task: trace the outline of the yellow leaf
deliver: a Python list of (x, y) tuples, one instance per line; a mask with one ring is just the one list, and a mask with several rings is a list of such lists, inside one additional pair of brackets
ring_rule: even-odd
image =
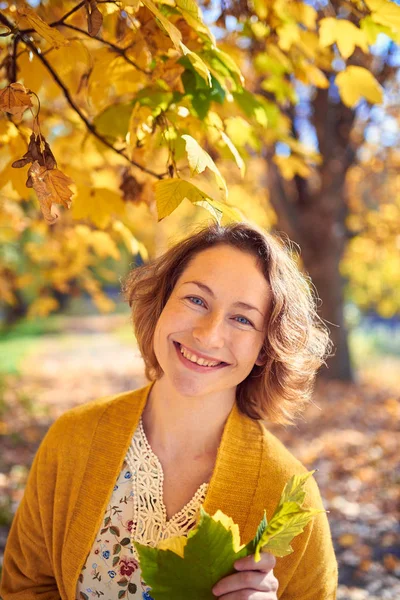
[(302, 2), (287, 2), (285, 7), (288, 14), (296, 20), (296, 22), (300, 23), (304, 25), (309, 29), (313, 30), (316, 26), (316, 22), (318, 15), (317, 11), (311, 6)]
[(265, 0), (253, 0), (252, 4), (253, 4), (255, 12), (257, 15), (261, 20), (265, 20), (267, 18), (268, 12), (268, 8), (267, 8)]
[(26, 5), (18, 9), (18, 15), (24, 19), (36, 32), (53, 46), (56, 48), (67, 45), (69, 44), (69, 40), (62, 35), (56, 28), (51, 27), (37, 15), (36, 11)]
[(12, 161), (10, 161), (6, 166), (0, 173), (0, 188), (7, 184), (8, 181), (17, 193), (20, 199), (29, 200), (32, 193), (30, 189), (26, 187), (27, 169), (16, 169), (11, 167)]
[(214, 219), (219, 223), (224, 225), (233, 222), (244, 221), (245, 218), (242, 212), (237, 208), (215, 200), (207, 196), (207, 199), (194, 202), (195, 205), (200, 206), (210, 212)]
[(206, 34), (214, 46), (216, 45), (216, 41), (214, 36), (208, 28), (203, 21), (201, 10), (198, 4), (195, 0), (176, 0), (176, 6), (180, 10), (182, 15), (188, 24), (195, 30)]
[(48, 296), (44, 297), (40, 297), (34, 300), (30, 305), (27, 314), (27, 318), (32, 319), (38, 317), (44, 317), (51, 313), (59, 308), (59, 304), (55, 298)]
[(195, 139), (189, 135), (182, 135), (181, 137), (185, 140), (188, 159), (192, 174), (200, 174), (208, 167), (215, 175), (219, 189), (222, 191), (224, 198), (227, 197), (228, 192), (225, 180), (209, 154), (204, 150), (201, 147)]
[(38, 161), (34, 161), (28, 172), (29, 178), (32, 182), (32, 186), (37, 195), (42, 213), (46, 221), (51, 224), (57, 220), (58, 216), (53, 210), (53, 204), (62, 204), (68, 208), (70, 207), (72, 191), (67, 187), (73, 183), (73, 181), (57, 169), (49, 169), (45, 166), (41, 166)]
[(26, 51), (21, 53), (17, 60), (19, 72), (19, 78), (23, 81), (25, 86), (38, 93), (47, 75), (46, 69), (39, 59), (34, 55)]
[(73, 180), (57, 169), (47, 169), (44, 175), (44, 180), (47, 185), (54, 203), (62, 204), (68, 208), (70, 208), (72, 191), (67, 187), (74, 183)]
[(95, 188), (89, 189), (86, 187), (79, 187), (72, 206), (72, 215), (74, 219), (90, 219), (95, 225), (101, 229), (106, 228), (110, 222), (114, 214), (121, 215), (125, 213), (125, 205), (121, 198), (117, 193), (105, 188)]
[(211, 76), (210, 72), (208, 68), (202, 59), (195, 53), (191, 51), (181, 42), (181, 49), (186, 57), (189, 59), (197, 73), (205, 80), (207, 84), (211, 87), (212, 83), (211, 82)]
[(365, 0), (368, 7), (372, 12), (372, 17), (375, 22), (386, 26), (396, 31), (400, 31), (400, 6), (394, 2), (386, 0)]
[(120, 260), (120, 253), (117, 246), (114, 241), (107, 232), (101, 231), (91, 231), (89, 238), (89, 243), (97, 255), (101, 258), (110, 257), (116, 260)]
[(377, 104), (383, 102), (383, 88), (374, 77), (371, 72), (364, 68), (357, 66), (348, 66), (345, 70), (339, 73), (336, 77), (335, 82), (338, 87), (340, 95), (342, 100), (347, 106), (352, 107), (356, 106), (360, 99), (364, 98), (372, 104)]
[(12, 83), (0, 91), (0, 110), (16, 116), (21, 119), (23, 114), (28, 108), (32, 107), (32, 104), (29, 92), (21, 83)]
[(375, 44), (377, 38), (380, 33), (387, 35), (393, 39), (400, 40), (399, 35), (394, 35), (392, 29), (382, 24), (376, 22), (370, 15), (369, 15), (360, 21), (360, 25), (361, 29), (365, 32), (367, 39), (368, 43), (371, 45)]
[(285, 51), (288, 51), (294, 43), (298, 41), (300, 36), (300, 32), (299, 28), (297, 24), (293, 22), (289, 22), (277, 28), (277, 32), (279, 37), (279, 41), (278, 43), (280, 48)]
[(308, 63), (309, 64), (304, 64), (304, 71), (306, 75), (309, 82), (319, 88), (325, 89), (329, 87), (329, 81), (323, 72), (319, 68), (312, 64)]
[(287, 156), (289, 157), (276, 155), (273, 159), (278, 166), (282, 174), (285, 179), (290, 180), (297, 174), (305, 178), (309, 176), (311, 171), (307, 164), (303, 160), (297, 156), (293, 155)]
[(220, 509), (212, 516), (213, 521), (220, 522), (225, 528), (225, 529), (232, 532), (232, 536), (233, 548), (237, 554), (245, 545), (240, 543), (240, 532), (238, 524), (234, 523), (233, 519), (224, 514)]
[(368, 53), (368, 43), (366, 33), (347, 20), (330, 17), (320, 20), (320, 43), (321, 47), (326, 47), (336, 43), (340, 54), (345, 58), (350, 57), (353, 53), (356, 46), (360, 47), (364, 52)]
[(192, 184), (184, 180), (175, 178), (159, 181), (155, 183), (155, 196), (158, 215), (158, 219), (161, 220), (171, 214), (180, 204), (186, 198), (193, 203), (208, 199), (208, 195)]
[(237, 165), (240, 171), (242, 177), (244, 177), (245, 171), (245, 164), (242, 158), (237, 149), (230, 138), (229, 137), (224, 131), (221, 131), (221, 136), (223, 140), (231, 152), (235, 159)]
[(182, 36), (180, 32), (177, 27), (170, 22), (160, 11), (154, 3), (150, 0), (142, 0), (142, 3), (154, 14), (161, 24), (165, 31), (168, 35), (176, 48), (176, 49), (181, 50)]
[(184, 558), (184, 549), (187, 543), (188, 539), (186, 536), (176, 536), (174, 537), (168, 538), (159, 542), (157, 548), (161, 550), (169, 550), (180, 556), (182, 558)]

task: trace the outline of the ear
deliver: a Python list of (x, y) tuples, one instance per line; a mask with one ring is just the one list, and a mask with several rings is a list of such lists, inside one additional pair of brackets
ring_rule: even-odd
[(261, 350), (255, 362), (255, 365), (258, 366), (264, 366), (265, 362), (265, 358), (266, 358), (263, 350)]

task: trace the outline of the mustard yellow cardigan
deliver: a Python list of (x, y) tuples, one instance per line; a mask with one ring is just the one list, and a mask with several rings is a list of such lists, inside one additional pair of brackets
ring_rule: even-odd
[[(14, 518), (5, 551), (2, 582), (0, 590), (3, 600), (74, 600), (77, 581), (100, 525), (105, 509), (148, 396), (151, 385), (141, 389), (94, 401), (66, 412), (49, 429), (33, 462), (24, 496)], [(284, 485), (293, 474), (304, 472), (304, 468), (275, 437), (259, 423), (244, 416), (235, 405), (226, 423), (204, 506), (205, 510), (212, 514), (219, 508), (239, 524), (243, 542), (247, 543), (254, 536), (265, 509), (269, 518), (274, 510)], [(332, 600), (336, 599), (337, 567), (326, 514), (321, 512), (293, 542), (294, 553), (278, 560), (274, 572), (279, 582), (278, 598), (282, 600)], [(319, 491), (315, 482), (311, 480), (307, 493), (307, 503), (315, 508), (322, 507)]]

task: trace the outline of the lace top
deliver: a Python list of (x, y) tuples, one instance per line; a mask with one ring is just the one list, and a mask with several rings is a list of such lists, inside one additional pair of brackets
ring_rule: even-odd
[(102, 523), (78, 580), (76, 595), (76, 600), (88, 600), (92, 598), (100, 598), (104, 600), (127, 599), (135, 599), (151, 600), (150, 589), (142, 579), (137, 553), (132, 543), (134, 541), (154, 547), (161, 540), (178, 535), (187, 535), (194, 526), (196, 522), (200, 506), (204, 501), (208, 487), (208, 483), (203, 483), (189, 502), (167, 521), (166, 509), (163, 500), (163, 471), (161, 463), (150, 447), (144, 431), (142, 419), (140, 420), (106, 509)]

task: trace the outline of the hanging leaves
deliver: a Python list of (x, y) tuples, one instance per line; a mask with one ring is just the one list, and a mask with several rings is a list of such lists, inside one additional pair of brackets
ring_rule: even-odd
[(267, 551), (279, 557), (285, 556), (293, 551), (290, 544), (294, 537), (303, 531), (307, 523), (317, 514), (324, 511), (302, 508), (305, 498), (304, 485), (315, 471), (301, 475), (293, 476), (285, 487), (276, 509), (269, 523), (264, 515), (253, 540), (247, 546), (241, 545), (239, 528), (230, 517), (218, 510), (212, 518), (201, 508), (198, 526), (187, 536), (175, 537), (165, 540), (155, 548), (135, 543), (139, 555), (143, 578), (151, 588), (151, 595), (156, 600), (185, 600), (189, 597), (198, 600), (212, 600), (214, 596), (211, 591), (212, 587), (222, 578), (234, 572), (234, 562), (240, 558), (254, 553), (256, 562), (260, 561), (260, 551)]
[(40, 205), (41, 210), (46, 221), (51, 224), (57, 220), (58, 216), (53, 210), (53, 204), (60, 204), (70, 208), (72, 192), (68, 186), (72, 184), (72, 180), (56, 168), (47, 170), (46, 166), (42, 166), (36, 160), (29, 169), (29, 177), (30, 185), (36, 192)]
[(22, 158), (12, 163), (12, 168), (21, 168), (30, 163), (38, 162), (40, 166), (43, 166), (49, 169), (55, 168), (57, 164), (49, 145), (43, 136), (36, 135), (32, 133), (29, 141), (28, 150)]
[(88, 29), (88, 33), (92, 36), (96, 36), (99, 32), (103, 23), (103, 15), (97, 7), (97, 0), (86, 0), (85, 6), (87, 15)]
[(24, 87), (21, 83), (12, 83), (0, 91), (0, 110), (2, 110), (17, 117), (17, 119), (21, 119), (24, 112), (33, 106), (31, 100), (31, 92)]

